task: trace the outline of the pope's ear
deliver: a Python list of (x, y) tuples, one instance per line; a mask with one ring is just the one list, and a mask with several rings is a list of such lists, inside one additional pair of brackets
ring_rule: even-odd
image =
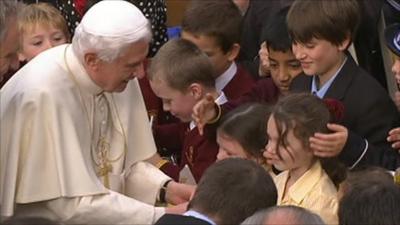
[(99, 64), (100, 60), (97, 55), (98, 54), (92, 53), (86, 53), (84, 56), (84, 63), (86, 67), (87, 68), (92, 71), (97, 71), (98, 69)]

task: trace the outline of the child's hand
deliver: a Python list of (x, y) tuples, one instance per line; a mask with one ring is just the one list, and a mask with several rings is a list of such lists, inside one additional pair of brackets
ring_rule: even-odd
[(309, 142), (310, 140), (310, 146), (316, 156), (323, 157), (333, 157), (339, 155), (343, 148), (347, 140), (348, 136), (348, 132), (347, 128), (341, 125), (337, 124), (328, 124), (327, 126), (333, 133), (328, 134), (322, 133), (315, 133), (313, 137), (310, 137)]
[(210, 94), (208, 94), (194, 106), (193, 111), (192, 117), (194, 122), (196, 123), (200, 135), (203, 135), (203, 131), (205, 124), (209, 121), (213, 119), (217, 116), (217, 113), (215, 109), (215, 101), (214, 97)]
[(269, 58), (269, 54), (268, 49), (265, 42), (263, 42), (260, 47), (259, 54), (259, 75), (261, 76), (265, 76), (269, 75), (269, 69), (270, 65)]
[(388, 142), (392, 142), (392, 148), (397, 149), (400, 151), (400, 127), (396, 128), (395, 128), (390, 131), (389, 132), (389, 136), (388, 134), (387, 140)]

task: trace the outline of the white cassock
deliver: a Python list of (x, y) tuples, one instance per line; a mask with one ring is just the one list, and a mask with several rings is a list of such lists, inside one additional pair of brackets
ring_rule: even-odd
[[(164, 209), (153, 206), (159, 193), (160, 188), (169, 178), (152, 165), (141, 161), (152, 156), (156, 150), (141, 92), (136, 79), (129, 82), (122, 93), (104, 93), (102, 101), (97, 101), (102, 91), (90, 78), (75, 55), (70, 45), (63, 45), (44, 52), (35, 58), (14, 75), (1, 90), (0, 114), (1, 118), (1, 157), (0, 186), (1, 216), (22, 215), (40, 216), (67, 223), (84, 224), (100, 223), (105, 224), (152, 224), (164, 213)], [(109, 177), (110, 189), (104, 188), (104, 178), (97, 174), (100, 161), (98, 146), (100, 136), (104, 137), (109, 148), (106, 158), (112, 167), (112, 171)]]

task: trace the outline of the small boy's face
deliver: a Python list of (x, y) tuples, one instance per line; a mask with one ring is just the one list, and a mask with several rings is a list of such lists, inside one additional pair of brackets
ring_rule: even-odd
[(193, 119), (191, 118), (193, 108), (197, 101), (195, 95), (190, 88), (184, 93), (178, 90), (172, 88), (163, 80), (156, 78), (149, 81), (152, 89), (156, 96), (162, 99), (163, 106), (163, 110), (170, 112), (173, 115), (178, 118), (183, 122), (189, 122)]
[(392, 71), (395, 77), (397, 83), (400, 84), (400, 56), (395, 55), (394, 58), (394, 62), (392, 67)]
[(215, 38), (209, 36), (201, 35), (195, 35), (191, 33), (183, 31), (181, 37), (186, 40), (190, 41), (193, 43), (210, 58), (217, 76), (222, 75), (229, 67), (235, 58), (236, 58), (237, 54), (235, 47), (227, 53), (224, 53), (221, 47), (216, 42)]
[(21, 41), (22, 39), (20, 54), (20, 60), (25, 62), (25, 60), (29, 61), (37, 55), (42, 52), (48, 49), (68, 42), (67, 38), (61, 29), (58, 29), (50, 25), (36, 24), (26, 28), (22, 34)]
[(228, 158), (235, 157), (247, 159), (249, 158), (246, 153), (246, 152), (243, 148), (238, 141), (232, 138), (220, 131), (218, 131), (216, 140), (219, 146), (219, 150), (217, 156), (217, 161), (222, 160)]
[(274, 49), (269, 48), (269, 67), (272, 78), (275, 84), (279, 89), (281, 93), (285, 95), (285, 94), (289, 93), (289, 87), (293, 79), (297, 76), (302, 72), (302, 68), (299, 61), (295, 57), (291, 51), (282, 52), (273, 50)]
[[(268, 121), (267, 125), (267, 129), (268, 143), (263, 154), (268, 164), (274, 165), (276, 169), (283, 171), (284, 170), (293, 170), (298, 169), (306, 171), (312, 163), (314, 156), (310, 148), (305, 148), (301, 140), (294, 135), (293, 129), (291, 129), (287, 132), (286, 141), (287, 145), (286, 147), (277, 142), (281, 138), (276, 125), (275, 119), (273, 115), (271, 115)], [(277, 151), (280, 151), (281, 159), (278, 154)]]
[(295, 56), (301, 63), (302, 68), (305, 74), (311, 76), (316, 75), (329, 78), (333, 76), (340, 67), (342, 63), (343, 54), (347, 47), (350, 40), (345, 40), (341, 45), (337, 46), (328, 41), (314, 38), (309, 42), (304, 44), (295, 42), (292, 47)]

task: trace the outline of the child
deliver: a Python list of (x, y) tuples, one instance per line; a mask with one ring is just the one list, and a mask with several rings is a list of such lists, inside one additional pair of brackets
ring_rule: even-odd
[[(328, 124), (329, 129), (335, 134), (317, 134), (311, 140), (311, 145), (318, 156), (331, 156), (338, 155), (351, 168), (364, 164), (380, 165), (389, 169), (395, 169), (399, 163), (397, 155), (386, 142), (386, 137), (389, 130), (399, 124), (398, 113), (394, 104), (384, 88), (354, 62), (347, 49), (351, 42), (359, 20), (359, 8), (356, 0), (337, 1), (325, 0), (316, 1), (312, 0), (297, 0), (292, 5), (287, 17), (289, 31), (293, 39), (293, 51), (296, 57), (301, 63), (304, 73), (293, 80), (290, 90), (296, 92), (307, 92), (312, 93), (321, 98), (334, 98), (343, 102), (345, 107), (345, 113), (342, 124), (351, 131), (347, 132), (344, 128), (333, 124)], [(336, 146), (334, 139), (338, 135), (345, 136), (347, 140), (343, 148), (338, 148), (334, 150), (329, 146)], [(374, 145), (377, 149), (373, 150)]]
[(205, 169), (215, 161), (218, 150), (214, 134), (208, 134), (200, 137), (191, 118), (192, 110), (194, 105), (203, 98), (206, 93), (211, 93), (219, 105), (226, 101), (224, 94), (216, 91), (214, 86), (215, 82), (213, 75), (214, 71), (209, 58), (192, 43), (186, 40), (180, 39), (173, 39), (165, 44), (159, 51), (153, 59), (148, 76), (152, 90), (163, 102), (163, 108), (182, 121), (182, 123), (170, 124), (170, 126), (155, 128), (154, 133), (156, 142), (162, 146), (179, 146), (181, 158), (179, 165), (174, 167), (171, 164), (159, 165), (161, 169), (173, 178), (177, 179), (179, 176), (179, 171), (187, 164), (196, 181), (200, 179)]
[(240, 50), (240, 46), (239, 42), (240, 36), (241, 15), (239, 10), (233, 2), (229, 0), (209, 1), (198, 0), (193, 2), (185, 12), (182, 22), (182, 32), (181, 37), (194, 43), (204, 52), (208, 55), (215, 69), (216, 85), (217, 91), (223, 91), (228, 99), (235, 99), (248, 91), (254, 83), (254, 81), (250, 74), (244, 70), (241, 66), (236, 64), (235, 60)]
[[(394, 62), (392, 66), (392, 71), (398, 86), (399, 86), (400, 82), (400, 24), (392, 24), (394, 25), (388, 26), (385, 30), (385, 35), (386, 43), (389, 48), (393, 53), (394, 57)], [(387, 140), (392, 143), (392, 147), (399, 150), (400, 148), (400, 128), (395, 128), (390, 131)], [(399, 89), (396, 93), (396, 95), (399, 95)]]
[(326, 163), (318, 159), (313, 153), (310, 147), (309, 138), (313, 136), (315, 132), (319, 132), (324, 133), (328, 132), (326, 125), (335, 118), (330, 112), (326, 104), (315, 96), (303, 93), (305, 94), (295, 94), (289, 95), (279, 100), (277, 104), (271, 109), (271, 115), (268, 120), (267, 127), (268, 144), (266, 145), (264, 155), (269, 163), (279, 170), (284, 171), (275, 177), (275, 181), (278, 191), (278, 205), (294, 205), (306, 208), (318, 214), (328, 224), (337, 224), (337, 218), (336, 213), (338, 204), (336, 187), (332, 180), (334, 173), (341, 175), (345, 172), (339, 170), (345, 167), (335, 166), (334, 168), (338, 171), (324, 170)]
[(246, 218), (254, 213), (258, 210), (276, 205), (277, 191), (272, 179), (264, 169), (256, 163), (249, 160), (234, 158), (224, 160), (220, 161), (209, 167), (200, 181), (197, 187), (193, 197), (188, 206), (188, 211), (183, 215), (178, 215), (166, 214), (157, 221), (155, 225), (178, 224), (202, 224), (209, 225), (214, 224), (218, 225), (235, 224), (239, 224)]
[(45, 3), (38, 3), (36, 4), (30, 4), (25, 6), (22, 10), (21, 14), (19, 14), (18, 23), (18, 27), (20, 31), (20, 48), (19, 57), (20, 61), (29, 61), (44, 50), (69, 42), (70, 38), (66, 22), (60, 12), (56, 8), (49, 4)]
[(219, 146), (219, 151), (217, 156), (217, 160), (221, 160), (226, 158), (235, 157), (250, 159), (262, 165), (264, 164), (265, 160), (263, 157), (261, 149), (265, 148), (266, 140), (266, 132), (265, 125), (267, 121), (269, 113), (269, 107), (265, 105), (255, 103), (253, 104), (246, 104), (239, 107), (223, 116), (217, 130), (217, 142)]

